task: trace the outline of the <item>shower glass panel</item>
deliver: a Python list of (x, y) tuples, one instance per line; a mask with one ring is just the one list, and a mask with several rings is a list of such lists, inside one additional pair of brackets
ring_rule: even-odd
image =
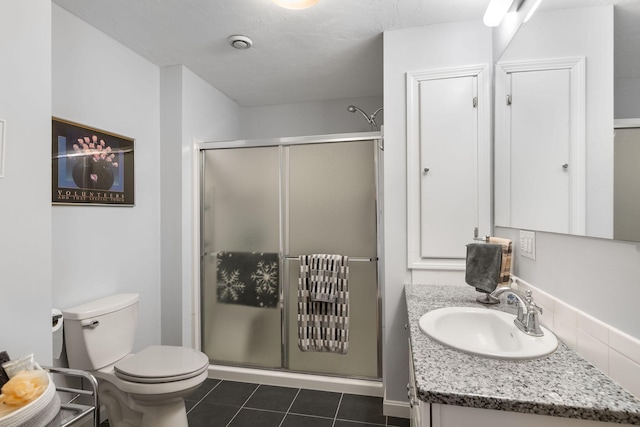
[[(374, 378), (378, 378), (378, 309), (376, 217), (375, 156), (376, 145), (372, 140), (344, 143), (319, 144), (289, 147), (288, 157), (287, 214), (288, 229), (286, 236), (289, 285), (288, 306), (288, 364), (290, 370)], [(303, 352), (298, 348), (297, 333), (297, 289), (299, 262), (293, 258), (301, 254), (324, 253), (346, 255), (356, 260), (349, 261), (349, 286), (350, 312), (349, 349), (347, 354), (340, 354), (320, 352)]]
[[(259, 147), (210, 150), (204, 151), (203, 180), (202, 242), (203, 246), (202, 279), (202, 299), (203, 303), (202, 322), (203, 350), (214, 362), (273, 368), (281, 367), (281, 311), (279, 301), (279, 287), (276, 282), (275, 295), (266, 295), (264, 299), (256, 290), (259, 285), (273, 285), (274, 273), (279, 265), (278, 256), (280, 249), (280, 192), (279, 147)], [(261, 267), (251, 263), (251, 261), (262, 261)]]

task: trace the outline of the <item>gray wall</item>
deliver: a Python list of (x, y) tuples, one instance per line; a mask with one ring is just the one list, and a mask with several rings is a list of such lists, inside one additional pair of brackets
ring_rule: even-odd
[[(536, 232), (536, 261), (520, 256), (519, 248), (515, 244), (513, 270), (515, 275), (568, 304), (636, 338), (640, 337), (640, 325), (637, 305), (640, 300), (640, 243), (617, 241), (540, 232)], [(495, 235), (510, 238), (515, 242), (519, 242), (519, 230), (497, 227)]]
[(0, 16), (0, 95), (0, 119), (6, 121), (6, 137), (4, 143), (4, 176), (0, 180), (0, 351), (6, 350), (13, 359), (32, 353), (39, 364), (51, 363), (51, 337), (52, 277), (51, 244), (52, 240), (51, 219), (51, 64), (51, 2), (47, 0), (2, 1)]

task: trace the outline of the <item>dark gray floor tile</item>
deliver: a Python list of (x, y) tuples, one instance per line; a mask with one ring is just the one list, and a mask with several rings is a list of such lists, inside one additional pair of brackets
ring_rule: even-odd
[(228, 381), (224, 380), (219, 384), (204, 398), (202, 402), (220, 405), (226, 405), (240, 407), (243, 405), (256, 389), (258, 386), (257, 384)]
[(383, 401), (381, 397), (364, 396), (349, 394), (344, 394), (341, 401), (338, 413), (337, 418), (341, 420), (356, 421), (382, 425), (386, 425), (386, 418), (383, 414)]
[(383, 427), (386, 425), (384, 424), (376, 424), (360, 422), (356, 421), (336, 420), (334, 425), (333, 423), (333, 427)]
[(199, 401), (210, 391), (217, 385), (220, 383), (220, 380), (210, 379), (206, 379), (199, 388), (195, 390), (192, 394), (188, 395), (185, 400)]
[(243, 408), (233, 419), (229, 425), (229, 427), (253, 427), (257, 426), (264, 427), (278, 427), (286, 414), (282, 412), (266, 411), (251, 409), (247, 409)]
[(185, 408), (187, 412), (187, 413), (198, 403), (197, 401), (185, 400)]
[(406, 418), (388, 417), (387, 422), (387, 426), (392, 427), (410, 427), (410, 420)]
[(289, 412), (296, 414), (320, 416), (321, 417), (334, 418), (340, 401), (341, 394), (332, 392), (308, 390), (302, 389), (298, 394)]
[(293, 414), (289, 413), (285, 417), (281, 427), (332, 427), (333, 423), (333, 418), (327, 418), (306, 416)]
[(274, 411), (287, 412), (297, 394), (300, 389), (295, 388), (260, 385), (258, 388), (246, 404), (245, 407), (249, 408), (270, 410)]
[(189, 427), (225, 427), (231, 420), (239, 410), (241, 408), (231, 406), (211, 404), (203, 402), (201, 402), (191, 410), (187, 415)]

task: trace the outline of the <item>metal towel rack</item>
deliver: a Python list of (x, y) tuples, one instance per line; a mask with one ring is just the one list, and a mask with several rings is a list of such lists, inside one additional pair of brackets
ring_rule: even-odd
[[(92, 425), (95, 427), (100, 427), (100, 404), (98, 394), (98, 385), (97, 381), (93, 375), (85, 371), (67, 368), (45, 366), (44, 369), (52, 374), (56, 374), (68, 377), (80, 378), (81, 382), (80, 388), (59, 386), (55, 386), (58, 392), (70, 393), (71, 397), (67, 402), (61, 404), (60, 417), (61, 427), (71, 426), (92, 414), (94, 419)], [(89, 396), (91, 401), (89, 404), (82, 404), (74, 403), (82, 396)]]

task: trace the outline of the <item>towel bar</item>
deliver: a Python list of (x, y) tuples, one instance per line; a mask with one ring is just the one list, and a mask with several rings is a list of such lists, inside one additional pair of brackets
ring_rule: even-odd
[[(349, 257), (348, 260), (349, 262), (353, 261), (354, 262), (367, 262), (378, 261), (378, 258), (362, 257)], [(290, 260), (299, 260), (299, 256), (286, 256), (285, 259)]]
[[(378, 261), (377, 257), (373, 258), (369, 257), (349, 257), (349, 261), (358, 262), (369, 262)], [(285, 256), (284, 258), (287, 260), (299, 260), (299, 256)], [(208, 252), (203, 255), (206, 256), (217, 256), (217, 252)]]

